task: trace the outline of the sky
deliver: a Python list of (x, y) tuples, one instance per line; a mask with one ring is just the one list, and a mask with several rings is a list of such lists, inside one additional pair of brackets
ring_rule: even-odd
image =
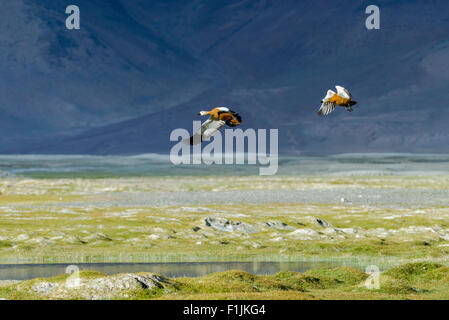
[[(169, 139), (170, 132), (177, 128), (191, 129), (193, 120), (199, 120), (198, 111), (217, 106), (229, 106), (243, 116), (242, 129), (279, 128), (279, 150), (287, 154), (319, 154), (357, 152), (404, 152), (437, 153), (449, 152), (449, 110), (446, 104), (449, 97), (449, 1), (347, 1), (190, 0), (127, 0), (53, 0), (4, 0), (0, 17), (0, 153), (42, 153), (111, 154), (168, 153), (172, 144)], [(358, 102), (353, 113), (337, 110), (323, 119), (315, 115), (327, 90), (341, 85), (349, 89)], [(366, 6), (376, 4), (380, 10), (380, 30), (366, 29)], [(80, 7), (80, 30), (68, 30), (65, 25), (67, 5)]]

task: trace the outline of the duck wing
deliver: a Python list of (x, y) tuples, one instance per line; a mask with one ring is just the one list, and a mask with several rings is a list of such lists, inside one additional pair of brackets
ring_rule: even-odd
[(352, 99), (352, 95), (350, 94), (348, 90), (343, 87), (339, 86), (336, 86), (337, 92), (337, 93), (340, 97), (348, 99)]
[(235, 127), (241, 124), (242, 122), (242, 118), (237, 112), (231, 111), (232, 119), (227, 120), (225, 123), (230, 127)]
[(203, 123), (200, 129), (192, 136), (188, 139), (184, 140), (184, 142), (191, 145), (195, 145), (207, 140), (214, 134), (219, 130), (222, 128), (225, 123), (225, 121), (219, 120), (214, 119), (211, 117)]
[(328, 114), (334, 110), (336, 106), (336, 104), (332, 102), (326, 101), (328, 102), (323, 102), (318, 112), (316, 113), (320, 116), (323, 116)]

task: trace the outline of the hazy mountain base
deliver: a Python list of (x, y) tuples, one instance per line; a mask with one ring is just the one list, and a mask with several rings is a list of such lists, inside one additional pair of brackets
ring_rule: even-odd
[[(414, 261), (429, 261), (446, 263), (449, 251), (449, 206), (436, 196), (448, 192), (449, 176), (393, 177), (217, 177), (86, 179), (3, 179), (0, 183), (0, 263), (103, 262), (204, 261), (263, 261), (322, 260), (352, 261), (361, 264), (372, 263), (381, 267)], [(300, 194), (319, 194), (308, 200)], [(420, 203), (420, 197), (425, 198), (425, 204), (420, 206), (409, 202)], [(348, 194), (350, 198), (342, 199), (340, 194)]]
[(37, 279), (14, 283), (0, 284), (0, 298), (5, 299), (270, 299), (410, 299), (449, 299), (449, 267), (431, 263), (414, 263), (395, 267), (381, 274), (379, 278), (378, 287), (367, 286), (369, 275), (358, 270), (347, 267), (310, 270), (304, 273), (282, 272), (269, 276), (257, 276), (241, 271), (230, 271), (215, 273), (199, 278), (183, 278), (169, 279), (159, 275), (149, 273), (131, 274), (122, 274), (109, 276), (93, 271), (83, 271), (80, 275), (80, 282), (74, 286), (67, 275), (44, 279)]

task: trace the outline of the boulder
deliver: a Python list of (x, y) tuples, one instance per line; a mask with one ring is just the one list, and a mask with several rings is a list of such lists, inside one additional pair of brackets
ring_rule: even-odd
[(232, 221), (224, 218), (214, 217), (208, 217), (204, 219), (204, 225), (215, 229), (221, 231), (229, 232), (233, 232), (238, 231), (246, 233), (253, 233), (257, 232), (257, 229), (253, 226), (249, 224), (242, 222)]
[(87, 279), (79, 278), (79, 281), (67, 281), (60, 283), (43, 281), (33, 285), (32, 290), (36, 293), (54, 299), (69, 299), (78, 298), (92, 300), (122, 298), (124, 294), (128, 294), (134, 290), (150, 290), (156, 288), (164, 288), (164, 285), (170, 281), (166, 278), (152, 273), (145, 274), (121, 274), (91, 279)]
[(306, 228), (302, 229), (298, 229), (288, 234), (288, 236), (297, 240), (313, 240), (318, 239), (320, 238), (319, 234), (315, 230)]
[(332, 224), (329, 223), (319, 218), (315, 218), (315, 217), (313, 218), (315, 223), (320, 226), (324, 228), (327, 228), (332, 227)]
[(280, 221), (269, 221), (264, 224), (267, 226), (267, 227), (281, 230), (293, 230), (296, 229), (291, 226), (287, 225), (287, 224)]

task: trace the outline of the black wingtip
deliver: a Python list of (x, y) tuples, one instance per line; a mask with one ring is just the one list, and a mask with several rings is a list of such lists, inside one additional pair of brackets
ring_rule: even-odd
[(235, 127), (241, 124), (242, 122), (242, 118), (237, 112), (231, 111), (230, 111), (233, 116), (238, 122), (238, 123), (233, 122), (230, 120), (228, 120), (225, 122), (227, 126), (231, 127)]
[(236, 113), (234, 113), (235, 118), (236, 118), (241, 125), (242, 122), (242, 116), (241, 118), (240, 114)]
[(198, 141), (198, 137), (192, 136), (189, 139), (189, 143), (191, 146), (196, 145), (203, 142), (204, 141), (202, 136), (200, 137), (200, 141)]

